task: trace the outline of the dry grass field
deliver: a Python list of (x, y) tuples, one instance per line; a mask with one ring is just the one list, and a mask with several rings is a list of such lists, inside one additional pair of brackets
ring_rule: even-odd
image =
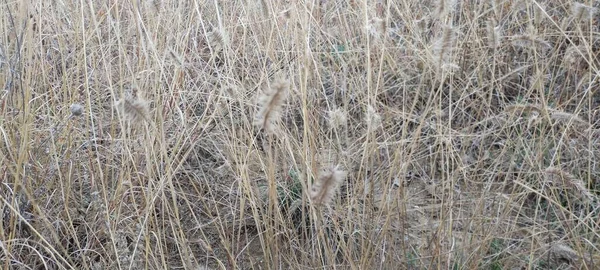
[(532, 269), (600, 269), (600, 22), (599, 1), (543, 0), (436, 1), (388, 0), (234, 1), (212, 0), (47, 1), (5, 0), (0, 2), (0, 264), (2, 269)]

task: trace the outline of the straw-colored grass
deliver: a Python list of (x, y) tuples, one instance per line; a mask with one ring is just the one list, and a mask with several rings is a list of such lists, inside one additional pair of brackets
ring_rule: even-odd
[(1, 1), (0, 10), (0, 269), (600, 269), (600, 98), (599, 85), (600, 43), (597, 1), (539, 0), (447, 1), (364, 1), (342, 0), (316, 1)]

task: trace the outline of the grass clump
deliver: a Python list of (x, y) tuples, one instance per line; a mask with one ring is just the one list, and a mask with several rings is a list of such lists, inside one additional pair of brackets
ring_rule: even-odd
[(92, 1), (60, 3), (6, 1), (0, 4), (0, 157), (0, 263), (3, 269), (399, 269), (598, 269), (600, 197), (600, 96), (597, 76), (600, 66), (597, 1), (310, 1), (303, 3), (279, 0), (231, 1)]

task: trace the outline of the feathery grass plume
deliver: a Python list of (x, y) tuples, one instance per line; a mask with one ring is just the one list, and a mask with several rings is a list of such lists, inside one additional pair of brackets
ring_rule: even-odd
[(545, 4), (541, 2), (536, 5), (534, 5), (532, 6), (533, 18), (533, 25), (534, 25), (538, 26), (543, 24), (546, 17), (545, 17), (547, 13), (547, 8)]
[(551, 259), (558, 261), (565, 262), (572, 266), (576, 266), (575, 268), (579, 268), (575, 265), (581, 265), (584, 260), (586, 264), (591, 265), (593, 258), (588, 257), (587, 254), (582, 254), (576, 251), (567, 245), (563, 243), (559, 242), (554, 242), (556, 243), (549, 244), (546, 248), (549, 255)]
[(588, 20), (592, 19), (594, 14), (597, 11), (594, 7), (586, 5), (582, 3), (577, 2), (573, 2), (571, 6), (571, 13), (572, 17), (575, 21)]
[(594, 196), (587, 188), (583, 182), (570, 173), (566, 172), (559, 168), (553, 167), (549, 167), (544, 170), (545, 180), (550, 183), (559, 188), (572, 189), (578, 192), (577, 196), (584, 200), (588, 201), (588, 202), (593, 200)]
[(502, 6), (503, 6), (502, 0), (492, 0), (494, 1), (490, 1), (492, 6), (493, 11), (494, 9), (494, 13), (497, 19), (501, 17)]
[(263, 0), (261, 0), (261, 7), (264, 18), (266, 19), (270, 18), (269, 6), (268, 5), (267, 1)]
[(292, 18), (292, 8), (288, 8), (288, 9), (281, 11), (280, 14), (282, 17), (288, 20)]
[(513, 46), (524, 48), (538, 47), (545, 48), (551, 48), (551, 44), (547, 42), (532, 35), (518, 35), (513, 38), (512, 42)]
[(163, 3), (162, 3), (163, 1), (156, 0), (152, 0), (150, 1), (144, 1), (144, 3), (150, 8), (154, 10), (152, 11), (159, 12), (162, 10)]
[(211, 47), (214, 52), (219, 52), (223, 50), (226, 44), (226, 35), (222, 32), (216, 29), (206, 34), (208, 35), (207, 36), (207, 41), (208, 43)]
[(259, 99), (259, 110), (255, 119), (255, 125), (261, 128), (268, 133), (273, 133), (275, 129), (275, 123), (279, 120), (281, 107), (282, 107), (288, 94), (290, 85), (286, 80), (278, 80), (271, 83), (269, 88), (267, 88)]
[(125, 97), (116, 102), (115, 106), (120, 115), (126, 119), (132, 122), (141, 122), (145, 120), (150, 120), (149, 113), (149, 103), (141, 98), (136, 99), (128, 97)]
[(414, 24), (416, 28), (422, 34), (427, 32), (431, 30), (430, 26), (431, 18), (428, 16), (424, 16), (423, 18), (414, 20)]
[(318, 180), (313, 186), (310, 195), (313, 202), (317, 205), (328, 205), (332, 200), (340, 185), (346, 176), (346, 172), (339, 169), (337, 165), (328, 169), (320, 173)]
[(527, 7), (527, 1), (512, 1), (512, 4), (510, 8), (511, 10), (516, 12), (525, 10)]
[(501, 46), (501, 42), (502, 35), (501, 31), (501, 27), (497, 25), (496, 21), (493, 19), (487, 21), (487, 30), (488, 46), (491, 48), (495, 49)]
[(371, 195), (372, 189), (372, 182), (370, 177), (365, 177), (364, 182), (363, 196), (367, 196)]
[(533, 112), (541, 113), (542, 111), (541, 107), (540, 105), (532, 104), (512, 104), (514, 105), (510, 105), (505, 108), (504, 112), (510, 114), (520, 115), (524, 113), (528, 113)]
[(377, 40), (379, 40), (385, 38), (386, 27), (385, 20), (380, 19), (380, 18), (375, 17), (370, 19), (366, 26), (366, 28), (367, 32)]
[(564, 62), (566, 62), (571, 67), (576, 66), (581, 63), (583, 62), (584, 56), (581, 54), (587, 51), (585, 47), (586, 46), (581, 45), (577, 46), (578, 45), (571, 45), (566, 49), (564, 57)]
[(449, 60), (450, 56), (451, 56), (453, 47), (454, 47), (455, 37), (454, 29), (450, 26), (443, 26), (443, 33), (439, 40), (436, 43), (434, 47), (435, 56), (438, 57), (439, 62), (437, 67), (440, 67)]
[(328, 118), (327, 118), (330, 128), (334, 129), (342, 127), (346, 125), (347, 121), (347, 116), (346, 112), (342, 109), (337, 109), (328, 112)]
[(440, 70), (441, 70), (448, 74), (453, 74), (461, 69), (460, 66), (457, 65), (452, 63), (443, 63), (440, 68)]
[(553, 110), (550, 115), (550, 118), (558, 122), (567, 123), (572, 123), (575, 125), (583, 127), (589, 127), (589, 123), (584, 120), (578, 116), (574, 114), (568, 113), (566, 112)]
[(183, 66), (184, 64), (184, 62), (183, 57), (182, 57), (173, 50), (170, 48), (168, 48), (169, 55), (170, 55), (172, 59), (176, 61), (179, 66)]
[(595, 87), (597, 84), (598, 83), (594, 81), (594, 76), (592, 73), (586, 72), (579, 80), (577, 83), (577, 89), (579, 89), (591, 87)]
[(371, 128), (379, 127), (381, 124), (381, 117), (371, 105), (368, 105), (367, 107), (365, 119), (370, 129)]
[(529, 129), (540, 121), (539, 116), (540, 114), (538, 112), (534, 111), (532, 111), (529, 116), (527, 127)]
[(456, 1), (454, 0), (439, 0), (436, 5), (436, 8), (434, 12), (434, 16), (438, 19), (440, 19), (455, 7)]
[(196, 238), (193, 242), (199, 243), (205, 251), (209, 252), (213, 252), (213, 249), (211, 245), (207, 242), (201, 238)]

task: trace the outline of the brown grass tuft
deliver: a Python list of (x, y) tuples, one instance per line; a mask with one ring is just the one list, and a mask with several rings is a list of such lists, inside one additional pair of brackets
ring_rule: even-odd
[(275, 123), (279, 120), (281, 107), (282, 107), (287, 96), (290, 86), (288, 82), (284, 80), (277, 80), (279, 81), (272, 82), (270, 86), (259, 99), (259, 110), (255, 119), (255, 125), (262, 129), (268, 133), (273, 133), (275, 129)]
[(320, 174), (317, 182), (313, 186), (310, 195), (313, 202), (317, 205), (325, 205), (329, 204), (332, 200), (337, 190), (344, 179), (346, 175), (346, 173), (338, 168), (338, 166), (336, 166), (324, 171)]

